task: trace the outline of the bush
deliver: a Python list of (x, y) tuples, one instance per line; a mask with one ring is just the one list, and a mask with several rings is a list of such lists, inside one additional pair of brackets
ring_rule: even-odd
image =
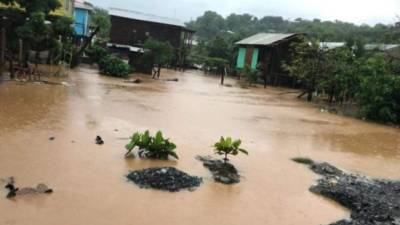
[(95, 63), (99, 64), (101, 59), (106, 56), (108, 55), (108, 54), (107, 50), (99, 46), (96, 45), (86, 50), (86, 54), (90, 59), (93, 63)]
[(253, 86), (252, 85), (257, 83), (258, 82), (259, 72), (258, 70), (255, 70), (251, 68), (248, 66), (246, 66), (243, 71), (246, 81), (249, 83), (249, 86)]
[(390, 75), (386, 75), (383, 74), (379, 75), (375, 75), (364, 77), (361, 82), (360, 89), (357, 96), (358, 102), (360, 106), (360, 116), (367, 119), (385, 123), (389, 123), (400, 124), (400, 76)]
[(170, 157), (169, 156), (179, 159), (179, 158), (175, 151), (176, 145), (169, 140), (164, 138), (162, 132), (158, 131), (154, 137), (150, 135), (150, 133), (148, 130), (143, 133), (138, 132), (134, 133), (132, 137), (130, 142), (125, 147), (128, 151), (126, 154), (127, 157), (137, 146), (139, 150), (139, 156), (148, 158), (166, 160)]
[(100, 58), (99, 64), (100, 72), (105, 75), (117, 77), (125, 77), (129, 75), (131, 71), (131, 69), (129, 65), (119, 58), (113, 55), (106, 55), (106, 56), (101, 59)]

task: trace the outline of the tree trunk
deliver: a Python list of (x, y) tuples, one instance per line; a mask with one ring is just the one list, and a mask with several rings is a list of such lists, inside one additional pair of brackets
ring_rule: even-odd
[(310, 102), (312, 101), (313, 90), (309, 89), (311, 90), (308, 90), (307, 101)]
[(222, 72), (221, 79), (221, 85), (224, 85), (225, 74), (223, 73)]
[(13, 55), (10, 53), (11, 54), (9, 58), (9, 65), (10, 79), (14, 79), (15, 77), (14, 72), (13, 59)]
[(1, 30), (1, 57), (0, 61), (1, 59), (0, 65), (1, 63), (0, 68), (1, 66), (0, 71), (0, 76), (2, 77), (3, 75), (5, 63), (5, 54), (6, 48), (5, 50), (6, 46), (6, 34), (5, 27), (2, 27)]

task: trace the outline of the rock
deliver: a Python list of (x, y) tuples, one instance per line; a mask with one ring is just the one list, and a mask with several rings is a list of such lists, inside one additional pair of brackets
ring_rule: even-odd
[(48, 186), (42, 183), (38, 184), (35, 189), (31, 187), (17, 188), (14, 184), (14, 180), (12, 177), (8, 179), (8, 184), (4, 187), (9, 190), (9, 193), (7, 194), (7, 198), (13, 198), (17, 196), (26, 195), (46, 194), (54, 193), (53, 192), (53, 190), (49, 188), (48, 187)]
[(16, 188), (13, 183), (13, 180), (12, 183), (9, 183), (4, 187), (9, 190), (9, 192), (6, 197), (9, 198), (14, 198), (19, 190), (19, 188)]
[(138, 84), (142, 83), (142, 80), (140, 79), (136, 79), (134, 80), (127, 80), (123, 82), (128, 83), (133, 83)]
[(202, 162), (203, 162), (203, 166), (210, 170), (212, 174), (215, 181), (218, 182), (225, 184), (232, 184), (239, 183), (240, 181), (240, 175), (239, 175), (237, 170), (233, 165), (229, 163), (225, 163), (224, 161), (220, 160), (216, 160), (209, 157), (198, 156), (197, 159)]
[(171, 79), (168, 79), (165, 81), (170, 82), (179, 82), (179, 79), (175, 78)]
[(50, 136), (49, 141), (54, 141), (55, 139), (55, 137), (51, 137)]
[(97, 136), (95, 140), (96, 144), (99, 145), (103, 145), (104, 143), (104, 142), (101, 137), (102, 136)]
[(26, 188), (21, 188), (21, 189), (17, 191), (17, 195), (29, 195), (38, 194), (39, 192), (34, 188), (28, 187), (24, 187)]
[(155, 167), (157, 168), (153, 168), (136, 171), (132, 172), (126, 177), (140, 187), (148, 189), (149, 188), (168, 191), (173, 192), (177, 192), (184, 189), (187, 189), (192, 191), (202, 183), (202, 178), (191, 176), (183, 172), (171, 167), (167, 167), (161, 168)]
[(38, 184), (36, 188), (37, 192), (42, 193), (47, 193), (45, 194), (53, 193), (53, 190), (47, 187), (48, 186), (42, 183), (41, 183), (39, 184)]
[(400, 224), (400, 181), (385, 180), (368, 178), (360, 175), (348, 174), (337, 168), (327, 163), (313, 163), (308, 166), (316, 173), (323, 176), (315, 185), (310, 188), (311, 192), (327, 197), (336, 201), (351, 210), (351, 220), (341, 220), (330, 225), (389, 225)]

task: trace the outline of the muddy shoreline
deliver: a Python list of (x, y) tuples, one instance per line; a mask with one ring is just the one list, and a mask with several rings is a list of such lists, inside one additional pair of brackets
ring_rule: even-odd
[(351, 210), (351, 218), (332, 223), (329, 225), (393, 225), (400, 224), (400, 181), (396, 181), (380, 179), (373, 179), (361, 175), (349, 174), (327, 163), (316, 163), (308, 159), (294, 159), (296, 162), (308, 165), (311, 170), (323, 177), (317, 180), (317, 184), (311, 187), (310, 191), (316, 194), (322, 195), (335, 201), (347, 208)]

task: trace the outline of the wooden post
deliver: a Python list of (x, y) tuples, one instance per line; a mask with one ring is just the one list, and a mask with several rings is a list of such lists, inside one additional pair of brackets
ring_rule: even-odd
[(223, 73), (222, 71), (221, 80), (221, 85), (224, 85), (224, 81), (226, 73), (226, 69), (225, 67)]
[(1, 66), (0, 71), (0, 76), (3, 77), (4, 68), (5, 64), (5, 56), (6, 40), (6, 31), (4, 26), (2, 26), (1, 31), (1, 54), (0, 65), (1, 63), (0, 68)]
[(19, 52), (18, 56), (19, 66), (21, 69), (23, 66), (23, 43), (22, 39), (19, 39)]

